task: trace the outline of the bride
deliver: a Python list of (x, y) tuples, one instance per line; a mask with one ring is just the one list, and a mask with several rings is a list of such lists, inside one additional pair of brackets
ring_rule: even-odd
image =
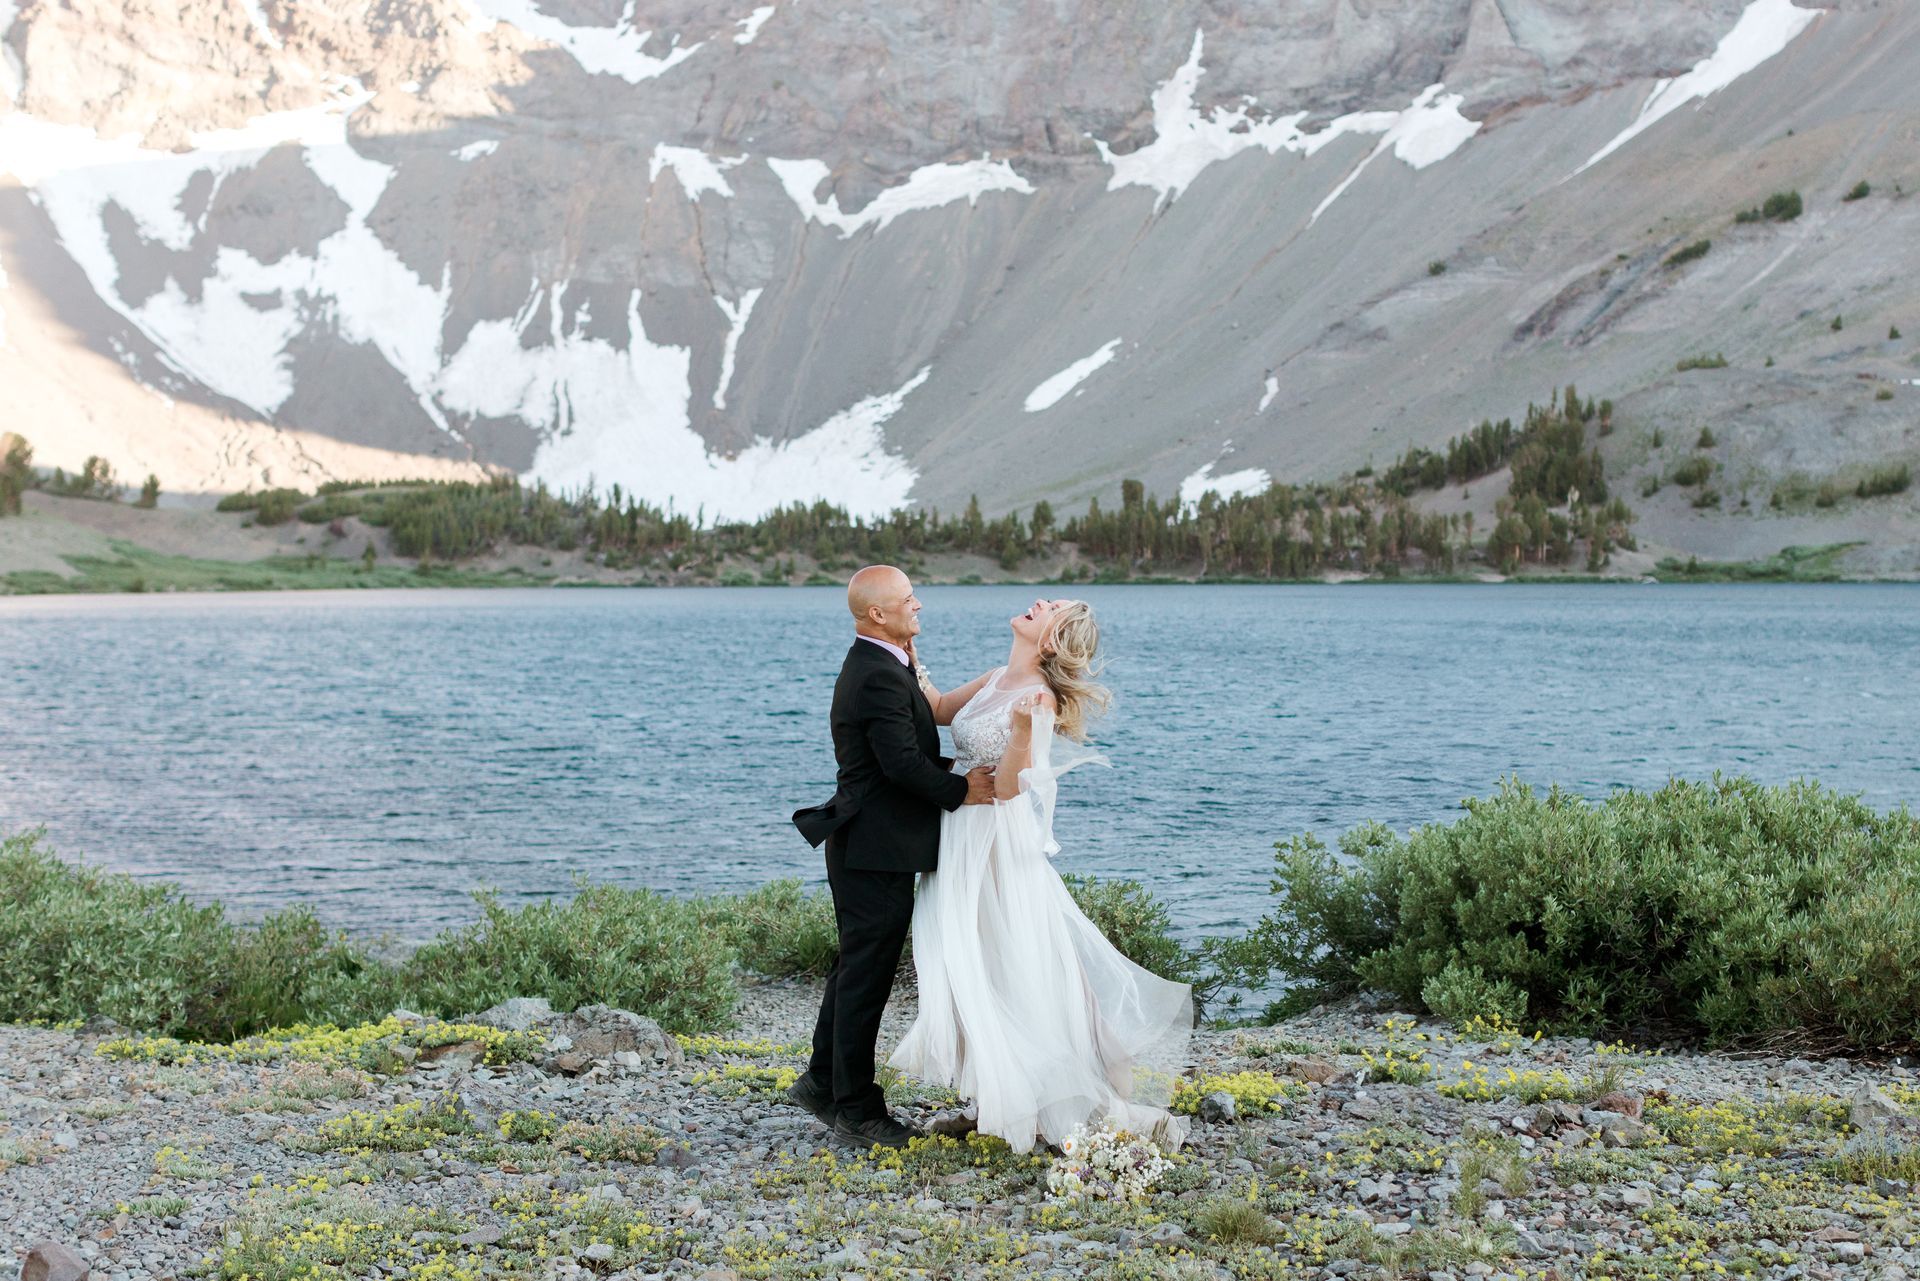
[(1049, 859), (1060, 849), (1051, 836), (1059, 776), (1083, 763), (1107, 763), (1083, 745), (1087, 720), (1107, 705), (1109, 692), (1093, 680), (1099, 633), (1091, 607), (1080, 600), (1041, 600), (1012, 620), (1013, 642), (1007, 663), (944, 695), (920, 674), (937, 722), (951, 725), (960, 774), (982, 764), (997, 765), (994, 804), (961, 807), (942, 815), (937, 872), (922, 873), (911, 930), (919, 999), (917, 1016), (888, 1061), (896, 1068), (974, 1100), (976, 1127), (1027, 1153), (1038, 1139), (1055, 1146), (1081, 1123), (1102, 1122), (1175, 1148), (1186, 1139), (1186, 1123), (1165, 1110), (1175, 1077), (1183, 1068), (1193, 1016), (1189, 986), (1161, 979), (1126, 959), (1080, 910)]

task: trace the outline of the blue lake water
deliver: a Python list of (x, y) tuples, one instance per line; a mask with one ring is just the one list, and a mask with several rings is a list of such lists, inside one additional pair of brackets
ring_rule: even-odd
[[(473, 916), (469, 890), (494, 885), (510, 900), (569, 892), (575, 875), (677, 891), (747, 888), (778, 876), (824, 877), (786, 815), (832, 791), (825, 709), (850, 628), (837, 589), (534, 590), (0, 598), (0, 831), (43, 824), (62, 855), (173, 882), (248, 914), (299, 900), (338, 926), (414, 939)], [(1728, 770), (1772, 782), (1813, 776), (1885, 808), (1920, 799), (1920, 590), (1907, 586), (1366, 586), (1084, 587), (1103, 620), (1117, 709), (1099, 728), (1115, 768), (1076, 772), (1062, 795), (1062, 870), (1139, 878), (1167, 900), (1187, 937), (1248, 923), (1264, 910), (1274, 840), (1308, 829), (1327, 837), (1374, 817), (1400, 828), (1448, 818), (1507, 773), (1589, 794)], [(1005, 660), (1008, 618), (1031, 602), (1035, 588), (937, 587), (924, 590), (922, 654), (944, 687)]]

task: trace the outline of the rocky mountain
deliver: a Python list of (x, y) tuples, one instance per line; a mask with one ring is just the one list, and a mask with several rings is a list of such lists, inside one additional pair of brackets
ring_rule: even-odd
[[(1727, 489), (1920, 457), (1920, 145), (1920, 5), (1891, 0), (1169, 0), (1164, 4), (1016, 3), (628, 0), (0, 0), (0, 425), (24, 432), (48, 465), (99, 453), (179, 495), (344, 476), (456, 475), (492, 466), (570, 486), (591, 480), (713, 516), (824, 496), (870, 512), (913, 501), (952, 508), (977, 491), (990, 511), (1111, 492), (1128, 475), (1163, 493), (1328, 477), (1510, 414), (1568, 380), (1620, 404), (1622, 465), (1647, 465), (1646, 429), (1720, 437)], [(1786, 189), (1804, 194), (1798, 218), (1734, 219)], [(1725, 356), (1727, 368), (1675, 370), (1700, 355)]]

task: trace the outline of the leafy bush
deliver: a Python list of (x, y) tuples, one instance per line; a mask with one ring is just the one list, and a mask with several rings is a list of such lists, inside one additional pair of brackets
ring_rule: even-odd
[(142, 1030), (208, 1040), (223, 1040), (297, 1022), (361, 1017), (387, 1006), (389, 976), (379, 964), (322, 928), (304, 908), (275, 914), (251, 930), (226, 922), (221, 905), (194, 906), (172, 888), (66, 864), (41, 847), (36, 832), (0, 839), (0, 1020), (76, 1020), (100, 1013)]
[(1671, 478), (1673, 483), (1685, 486), (1702, 484), (1711, 476), (1713, 468), (1712, 461), (1704, 456), (1694, 455), (1684, 460), (1675, 467)]
[(1708, 239), (1703, 239), (1685, 246), (1668, 257), (1665, 264), (1669, 268), (1676, 267), (1703, 257), (1710, 251), (1712, 242)]
[(262, 491), (248, 491), (223, 496), (216, 505), (216, 510), (223, 512), (253, 512), (255, 525), (277, 525), (290, 519), (306, 497), (300, 490), (291, 488), (275, 488)]
[(298, 512), (298, 517), (304, 524), (323, 524), (347, 517), (361, 515), (367, 501), (356, 495), (336, 493), (322, 493), (316, 500), (301, 507)]
[(1693, 370), (1726, 368), (1728, 363), (1723, 354), (1717, 353), (1710, 355), (1701, 355), (1684, 358), (1676, 363), (1676, 372), (1685, 372)]
[(1836, 315), (1830, 325), (1830, 331), (1839, 332), (1844, 329), (1844, 320), (1842, 315)]
[(1447, 270), (1447, 264), (1441, 260), (1434, 260), (1429, 262), (1427, 270), (1430, 276), (1438, 276), (1444, 274)]
[(1703, 427), (1696, 441), (1696, 449), (1708, 449), (1713, 448), (1719, 443), (1709, 427)]
[(1556, 788), (1544, 795), (1511, 780), (1491, 799), (1467, 801), (1463, 820), (1418, 828), (1404, 838), (1377, 823), (1350, 830), (1336, 855), (1309, 834), (1277, 846), (1276, 907), (1254, 930), (1268, 964), (1326, 991), (1375, 986), (1419, 1005), (1442, 1000), (1456, 1016), (1476, 997), (1514, 1018), (1512, 992), (1524, 997), (1524, 1016), (1575, 1032), (1656, 1028), (1720, 1042), (1761, 1039), (1873, 1049), (1920, 1044), (1920, 821), (1903, 808), (1881, 816), (1855, 799), (1804, 782), (1770, 789), (1743, 777), (1706, 783), (1673, 782), (1656, 792), (1622, 791), (1595, 805)]
[(445, 933), (420, 948), (403, 967), (403, 987), (419, 1012), (452, 1015), (479, 1010), (514, 996), (544, 996), (558, 1009), (569, 1010), (585, 1004), (603, 1003), (650, 1016), (670, 1031), (706, 1030), (725, 1023), (737, 998), (731, 945), (707, 926), (699, 904), (645, 890), (582, 883), (574, 899), (506, 909), (491, 892), (477, 895), (483, 918), (469, 927)]
[(1736, 223), (1750, 223), (1762, 221), (1790, 221), (1798, 218), (1803, 211), (1802, 198), (1797, 191), (1776, 192), (1768, 197), (1760, 207), (1742, 211), (1736, 215)]
[(833, 964), (838, 952), (838, 935), (831, 898), (825, 893), (806, 895), (797, 879), (777, 880), (745, 894), (712, 897), (698, 902), (707, 922), (735, 950), (744, 968), (770, 976), (824, 976)]
[(1852, 187), (1843, 197), (1843, 201), (1850, 202), (1863, 199), (1870, 195), (1871, 189), (1870, 183), (1865, 180), (1861, 180)]
[(1908, 464), (1902, 463), (1877, 467), (1860, 480), (1856, 488), (1856, 497), (1867, 498), (1902, 493), (1911, 485), (1911, 471)]

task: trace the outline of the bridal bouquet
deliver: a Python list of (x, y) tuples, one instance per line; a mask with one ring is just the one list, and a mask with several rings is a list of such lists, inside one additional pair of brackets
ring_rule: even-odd
[(1058, 1199), (1086, 1198), (1120, 1200), (1141, 1200), (1173, 1165), (1154, 1144), (1103, 1124), (1091, 1129), (1084, 1125), (1076, 1127), (1061, 1143), (1061, 1153), (1054, 1158), (1047, 1175), (1048, 1196)]

